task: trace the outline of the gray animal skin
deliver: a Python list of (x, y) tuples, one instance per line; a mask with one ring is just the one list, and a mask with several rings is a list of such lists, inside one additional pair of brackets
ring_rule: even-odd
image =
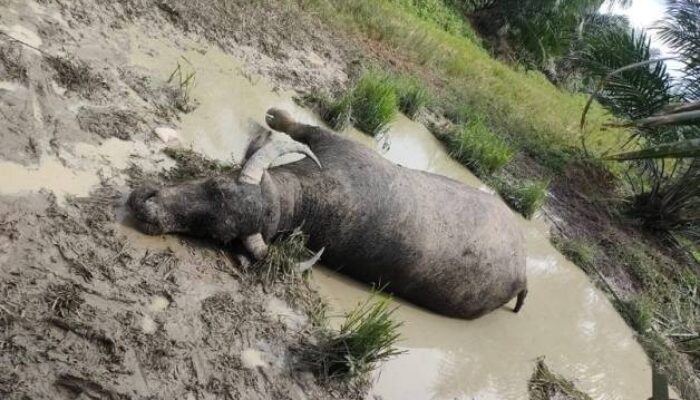
[[(242, 172), (165, 187), (146, 186), (133, 191), (128, 203), (141, 229), (150, 234), (175, 232), (207, 237), (226, 243), (240, 239), (255, 258), (265, 257), (268, 243), (279, 235), (299, 227), (309, 236), (308, 247), (313, 250), (324, 248), (322, 263), (356, 279), (386, 287), (387, 291), (440, 314), (471, 319), (496, 309), (517, 296), (515, 313), (521, 308), (527, 292), (525, 258), (521, 233), (512, 212), (496, 197), (442, 176), (405, 168), (384, 159), (374, 151), (323, 128), (296, 123), (285, 111), (270, 109), (266, 117), (267, 123), (274, 130), (287, 133), (294, 141), (275, 140), (275, 134), (259, 137), (251, 146)], [(285, 165), (267, 169), (272, 160), (286, 152), (299, 152), (309, 155), (304, 159)]]

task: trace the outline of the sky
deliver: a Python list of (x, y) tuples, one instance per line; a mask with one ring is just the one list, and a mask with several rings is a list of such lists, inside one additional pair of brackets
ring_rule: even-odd
[[(659, 39), (658, 34), (653, 28), (656, 26), (658, 21), (663, 18), (665, 12), (666, 4), (665, 0), (633, 0), (632, 6), (625, 8), (616, 5), (611, 8), (606, 4), (602, 5), (601, 12), (623, 15), (627, 16), (633, 28), (646, 30), (652, 41), (652, 46), (660, 50), (662, 57), (675, 55), (673, 51)], [(678, 62), (672, 60), (666, 62), (669, 72), (673, 75), (678, 75), (677, 71), (682, 65)]]

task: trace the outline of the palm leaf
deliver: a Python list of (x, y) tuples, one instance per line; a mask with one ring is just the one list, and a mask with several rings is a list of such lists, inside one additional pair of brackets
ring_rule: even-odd
[(700, 139), (690, 139), (656, 146), (633, 152), (628, 152), (607, 157), (606, 159), (621, 161), (665, 158), (675, 158), (700, 157)]

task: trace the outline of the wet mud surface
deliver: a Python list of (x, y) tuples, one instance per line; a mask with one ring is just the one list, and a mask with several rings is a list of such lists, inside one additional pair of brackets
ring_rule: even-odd
[[(60, 398), (303, 399), (364, 397), (357, 389), (327, 386), (297, 367), (292, 349), (302, 341), (313, 340), (306, 308), (289, 303), (282, 288), (264, 290), (219, 246), (187, 238), (146, 236), (134, 230), (123, 204), (136, 175), (159, 178), (174, 162), (161, 151), (168, 145), (190, 148), (219, 160), (237, 163), (270, 106), (286, 108), (302, 121), (315, 123), (316, 117), (293, 102), (291, 89), (331, 88), (343, 84), (353, 69), (357, 50), (286, 6), (274, 12), (275, 2), (261, 1), (256, 7), (231, 1), (236, 10), (192, 9), (187, 2), (40, 2), (0, 1), (0, 29), (40, 50), (0, 39), (0, 268), (0, 398)], [(442, 318), (401, 302), (396, 317), (403, 321), (401, 347), (408, 352), (382, 366), (367, 397), (390, 399), (518, 399), (527, 397), (527, 383), (538, 357), (545, 356), (548, 364), (597, 399), (640, 399), (650, 394), (650, 367), (632, 332), (586, 276), (552, 248), (542, 224), (522, 222), (528, 242), (530, 297), (518, 316), (503, 308), (475, 322)], [(386, 157), (404, 166), (443, 174), (488, 191), (486, 187), (448, 157), (435, 139), (421, 126), (402, 117), (394, 124)], [(314, 272), (314, 284), (328, 298), (336, 314), (367, 298), (367, 288), (321, 268)], [(167, 81), (179, 64), (184, 71), (196, 71), (196, 83), (186, 99), (177, 81)], [(382, 146), (355, 130), (342, 133), (375, 148)], [(227, 15), (239, 23), (234, 30), (221, 17)]]

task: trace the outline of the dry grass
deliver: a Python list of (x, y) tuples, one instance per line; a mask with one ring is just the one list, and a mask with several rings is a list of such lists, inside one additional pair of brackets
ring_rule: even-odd
[(0, 79), (12, 80), (24, 83), (27, 83), (28, 79), (28, 71), (26, 66), (22, 62), (22, 46), (17, 43), (8, 43), (0, 45)]
[(110, 89), (104, 78), (100, 74), (93, 71), (89, 64), (83, 61), (78, 59), (55, 56), (46, 56), (44, 60), (54, 69), (55, 73), (54, 77), (59, 84), (69, 90), (87, 98), (94, 98), (100, 91)]
[(45, 295), (45, 300), (51, 312), (60, 317), (66, 317), (77, 313), (84, 302), (84, 300), (78, 287), (69, 283), (63, 283), (59, 284), (50, 284)]
[(107, 138), (114, 137), (123, 140), (127, 140), (131, 139), (132, 135), (140, 129), (142, 121), (134, 111), (122, 109), (87, 107), (82, 107), (78, 112), (77, 118), (81, 129), (94, 133), (103, 138)]
[(182, 182), (194, 179), (209, 177), (233, 172), (240, 167), (234, 163), (226, 163), (211, 159), (198, 153), (191, 149), (175, 148), (167, 148), (163, 150), (166, 155), (173, 159), (177, 163), (174, 167), (161, 173), (161, 178), (170, 183)]
[(543, 358), (539, 358), (537, 362), (534, 373), (530, 379), (528, 386), (530, 396), (530, 400), (592, 400), (590, 396), (577, 389), (573, 383), (565, 378), (552, 372), (545, 363)]

